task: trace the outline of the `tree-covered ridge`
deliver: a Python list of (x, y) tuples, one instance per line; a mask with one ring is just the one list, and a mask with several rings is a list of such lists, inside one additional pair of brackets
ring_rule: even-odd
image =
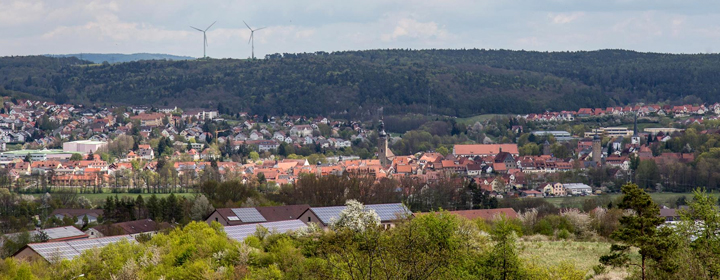
[(641, 102), (663, 102), (681, 100), (688, 102), (720, 102), (717, 90), (720, 83), (714, 76), (720, 69), (720, 54), (681, 55), (646, 53), (618, 50), (607, 50), (588, 52), (538, 52), (476, 49), (472, 50), (378, 50), (328, 53), (268, 55), (264, 60), (144, 61), (114, 64), (80, 65), (76, 58), (23, 57), (0, 57), (1, 90), (28, 93), (58, 102), (173, 105), (216, 108), (220, 103), (228, 112), (249, 111), (255, 113), (313, 115), (374, 114), (376, 109), (383, 107), (386, 114), (415, 112), (424, 114), (428, 109), (428, 97), (434, 113), (455, 116), (467, 116), (488, 113), (523, 113), (550, 110), (575, 110), (581, 107), (601, 107)]

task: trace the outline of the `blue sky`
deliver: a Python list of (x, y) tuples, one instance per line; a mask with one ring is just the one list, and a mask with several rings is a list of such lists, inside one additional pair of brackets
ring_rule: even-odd
[(0, 56), (17, 55), (77, 53), (134, 53), (139, 52), (164, 53), (202, 57), (202, 33), (192, 30), (189, 25), (203, 28), (217, 20), (216, 25), (208, 31), (208, 55), (217, 58), (245, 58), (250, 57), (249, 32), (241, 21), (246, 20), (252, 27), (268, 27), (256, 33), (256, 57), (270, 53), (356, 50), (385, 48), (480, 48), (553, 51), (617, 48), (656, 52), (685, 53), (720, 52), (720, 1), (618, 0), (577, 1), (561, 0), (501, 0), (495, 1), (443, 0), (409, 0), (317, 1), (295, 0), (282, 1), (172, 0), (71, 1), (67, 0), (1, 0), (0, 8)]

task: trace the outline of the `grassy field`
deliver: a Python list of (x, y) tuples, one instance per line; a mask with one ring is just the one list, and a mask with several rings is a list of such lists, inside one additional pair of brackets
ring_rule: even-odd
[(483, 122), (491, 119), (498, 116), (504, 116), (500, 114), (482, 114), (484, 115), (480, 115), (466, 118), (458, 118), (456, 122), (468, 125), (471, 125), (478, 121), (482, 123)]
[[(564, 206), (578, 207), (582, 206), (582, 202), (586, 199), (596, 198), (593, 196), (588, 196), (586, 197), (550, 197), (545, 199), (559, 207)], [(685, 196), (688, 201), (692, 200), (693, 194), (691, 193), (650, 193), (651, 196), (656, 203), (665, 205), (666, 204), (674, 203), (680, 196)], [(610, 201), (615, 201), (619, 198), (621, 194), (607, 194), (604, 196), (609, 196)], [(720, 196), (720, 193), (712, 193), (710, 194), (716, 197)]]
[[(610, 252), (610, 243), (602, 242), (559, 241), (533, 240), (535, 236), (523, 239), (520, 243), (521, 252), (519, 256), (533, 262), (540, 266), (547, 267), (557, 265), (564, 261), (567, 261), (573, 264), (579, 269), (585, 271), (587, 276), (594, 276), (593, 267), (599, 264), (599, 257)], [(623, 275), (625, 271), (618, 269), (613, 269), (608, 271), (609, 279), (615, 279), (615, 276)]]
[[(126, 197), (130, 197), (135, 198), (139, 195), (141, 195), (145, 201), (153, 194), (144, 193), (140, 194), (126, 193), (107, 193), (96, 193), (82, 194), (78, 194), (79, 196), (83, 196), (87, 198), (92, 201), (105, 201), (108, 196), (114, 197), (116, 194), (119, 198)], [(195, 193), (175, 193), (176, 196), (191, 197), (195, 195)], [(170, 195), (169, 193), (162, 193), (158, 194), (154, 194), (159, 198), (166, 197)], [(31, 194), (34, 196), (39, 196), (43, 194)]]

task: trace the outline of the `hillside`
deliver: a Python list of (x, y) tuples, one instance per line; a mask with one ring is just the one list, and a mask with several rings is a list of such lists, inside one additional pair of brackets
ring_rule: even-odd
[(432, 107), (432, 113), (462, 117), (494, 113), (522, 113), (621, 105), (638, 102), (720, 102), (720, 80), (715, 77), (720, 70), (720, 54), (683, 55), (648, 53), (618, 50), (606, 50), (587, 52), (538, 52), (495, 50), (373, 50), (364, 51), (305, 54), (274, 54), (260, 60), (241, 60), (233, 59), (186, 61), (167, 61), (155, 60), (90, 66), (80, 65), (78, 58), (20, 57), (0, 57), (0, 88), (17, 93), (28, 93), (40, 98), (62, 102), (138, 105), (171, 105), (216, 108), (229, 112), (247, 111), (262, 114), (345, 115), (374, 114), (378, 108), (384, 108), (385, 114), (424, 113), (428, 111), (428, 96)]
[(194, 60), (194, 57), (170, 55), (168, 54), (139, 53), (130, 54), (110, 53), (105, 54), (101, 53), (84, 53), (82, 54), (70, 54), (46, 55), (50, 57), (73, 57), (78, 58), (96, 63), (101, 63), (105, 62), (114, 63), (119, 63), (146, 60)]

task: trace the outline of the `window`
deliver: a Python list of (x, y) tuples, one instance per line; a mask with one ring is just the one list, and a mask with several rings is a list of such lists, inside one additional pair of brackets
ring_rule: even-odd
[(216, 222), (219, 222), (219, 220), (217, 216), (215, 219)]
[(311, 218), (312, 217), (308, 216), (308, 222), (311, 222)]

